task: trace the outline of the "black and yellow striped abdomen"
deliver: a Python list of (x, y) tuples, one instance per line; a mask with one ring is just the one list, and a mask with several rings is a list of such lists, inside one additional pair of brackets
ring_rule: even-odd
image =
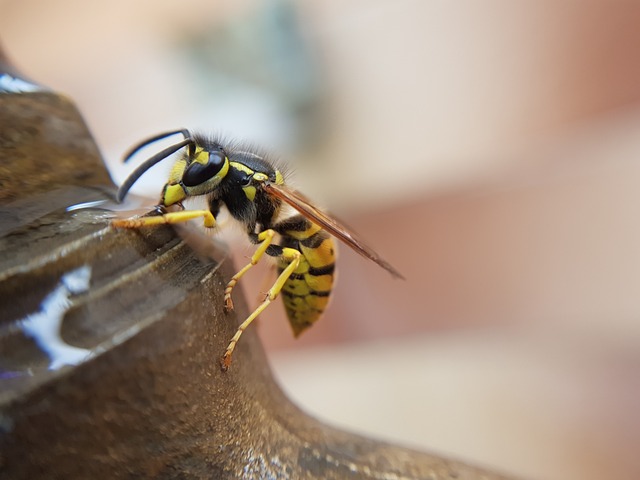
[[(299, 265), (285, 283), (280, 293), (282, 297), (293, 332), (296, 337), (318, 320), (328, 305), (335, 277), (335, 264), (336, 256), (335, 245), (332, 237), (318, 226), (301, 216), (295, 216), (277, 225), (275, 229), (282, 237), (281, 246), (299, 251), (301, 256)], [(289, 264), (280, 259), (277, 266), (280, 272)]]

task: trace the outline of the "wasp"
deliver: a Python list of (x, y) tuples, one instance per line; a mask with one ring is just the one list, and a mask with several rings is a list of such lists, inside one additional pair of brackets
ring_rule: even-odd
[[(222, 207), (226, 208), (232, 218), (243, 226), (250, 241), (257, 246), (249, 262), (230, 279), (224, 291), (224, 306), (226, 313), (233, 310), (232, 292), (239, 280), (266, 255), (275, 258), (279, 275), (262, 302), (238, 327), (221, 359), (222, 370), (228, 370), (234, 350), (243, 332), (278, 296), (282, 295), (289, 322), (296, 338), (320, 318), (327, 306), (334, 283), (336, 254), (333, 235), (360, 254), (376, 263), (397, 278), (403, 278), (399, 272), (357, 237), (355, 233), (316, 207), (303, 195), (287, 185), (284, 175), (266, 154), (256, 149), (192, 133), (187, 128), (162, 133), (149, 138), (134, 146), (124, 157), (124, 163), (148, 145), (174, 135), (182, 135), (182, 140), (158, 152), (139, 165), (117, 191), (117, 200), (121, 203), (135, 182), (151, 167), (182, 149), (184, 153), (175, 161), (156, 208), (160, 215), (113, 220), (112, 225), (118, 228), (135, 228), (163, 224), (174, 224), (200, 218), (208, 229), (216, 227), (216, 219)], [(205, 196), (208, 208), (199, 210), (185, 210), (182, 201), (195, 196)], [(286, 215), (284, 204), (291, 207), (295, 213)]]

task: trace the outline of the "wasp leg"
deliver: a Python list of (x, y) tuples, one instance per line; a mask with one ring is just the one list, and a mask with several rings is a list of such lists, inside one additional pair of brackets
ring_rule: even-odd
[(229, 312), (233, 310), (233, 303), (231, 295), (233, 289), (241, 277), (249, 270), (256, 265), (272, 242), (275, 234), (274, 230), (269, 229), (261, 232), (257, 237), (257, 239), (260, 243), (258, 247), (252, 256), (251, 261), (233, 276), (226, 286), (224, 294), (224, 306), (225, 312)]
[(231, 340), (222, 358), (221, 363), (223, 371), (227, 370), (231, 363), (233, 351), (242, 334), (258, 315), (267, 308), (272, 301), (276, 299), (286, 282), (294, 271), (298, 268), (300, 261), (301, 253), (295, 249), (289, 248), (284, 248), (282, 254), (282, 259), (289, 262), (289, 263), (279, 276), (267, 294), (265, 299), (249, 316), (238, 328)]
[(212, 228), (217, 224), (214, 215), (208, 210), (185, 210), (183, 211), (166, 213), (159, 216), (154, 216), (115, 220), (111, 221), (111, 225), (117, 228), (139, 228), (145, 226), (149, 226), (165, 224), (172, 224), (185, 222), (197, 218), (203, 218), (204, 226), (208, 228)]

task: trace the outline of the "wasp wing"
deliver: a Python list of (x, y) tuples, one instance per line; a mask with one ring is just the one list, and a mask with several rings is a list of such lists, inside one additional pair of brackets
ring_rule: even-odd
[(309, 200), (300, 193), (284, 186), (272, 183), (266, 183), (262, 186), (267, 193), (285, 202), (299, 212), (308, 219), (321, 226), (334, 236), (349, 246), (358, 253), (368, 259), (373, 261), (386, 270), (394, 277), (404, 279), (403, 275), (399, 273), (396, 269), (383, 259), (371, 248), (358, 238), (355, 233), (334, 219), (311, 204)]

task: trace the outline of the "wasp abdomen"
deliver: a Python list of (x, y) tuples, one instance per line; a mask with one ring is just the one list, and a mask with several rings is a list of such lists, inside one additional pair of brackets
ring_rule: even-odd
[[(328, 304), (335, 277), (335, 265), (336, 255), (334, 241), (328, 233), (302, 216), (295, 216), (280, 223), (274, 228), (282, 237), (281, 247), (295, 249), (302, 254), (298, 267), (284, 284), (281, 293), (285, 307), (294, 335), (297, 336), (319, 319)], [(281, 259), (278, 265), (280, 272), (286, 268), (287, 263)]]

